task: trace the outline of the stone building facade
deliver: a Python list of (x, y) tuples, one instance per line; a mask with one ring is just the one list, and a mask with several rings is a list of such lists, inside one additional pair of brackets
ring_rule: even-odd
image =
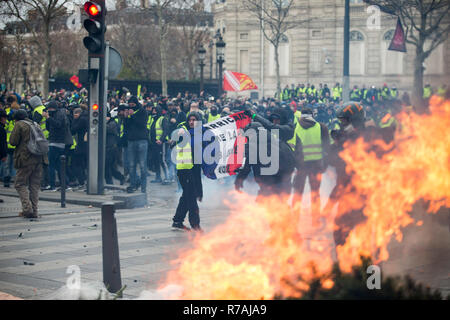
[[(344, 0), (296, 0), (289, 14), (296, 15), (300, 19), (309, 21), (294, 29), (288, 30), (279, 49), (280, 63), (281, 86), (303, 83), (317, 84), (326, 82), (331, 87), (337, 82), (343, 83), (343, 52)], [(408, 91), (412, 90), (415, 48), (408, 44), (406, 53), (387, 50), (395, 30), (397, 21), (396, 17), (387, 15), (370, 8), (360, 0), (351, 0), (350, 9), (350, 89), (353, 85), (382, 86), (385, 82), (390, 87), (396, 86), (400, 91)], [(255, 16), (244, 9), (240, 0), (219, 0), (213, 5), (214, 27), (222, 32), (226, 47), (224, 69), (248, 74), (259, 87), (259, 96), (273, 95), (276, 91), (276, 78), (273, 46), (263, 37), (259, 23)], [(425, 64), (424, 84), (429, 83), (435, 88), (445, 83), (450, 83), (450, 42), (448, 39), (430, 55)], [(375, 22), (379, 13), (379, 25)]]

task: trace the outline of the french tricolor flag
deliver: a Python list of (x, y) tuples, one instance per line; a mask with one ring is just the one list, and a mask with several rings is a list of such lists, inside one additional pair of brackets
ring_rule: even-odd
[[(245, 115), (243, 111), (229, 115), (203, 125), (202, 128), (203, 137), (202, 142), (202, 168), (204, 175), (211, 179), (218, 179), (231, 176), (236, 174), (238, 169), (241, 168), (245, 161), (245, 147), (246, 139), (243, 135), (244, 129), (251, 121), (250, 117)], [(196, 148), (194, 138), (191, 142), (194, 149), (194, 154)]]

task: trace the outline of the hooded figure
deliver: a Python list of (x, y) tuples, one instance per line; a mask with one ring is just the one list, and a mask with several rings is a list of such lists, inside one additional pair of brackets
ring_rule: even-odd
[(34, 97), (30, 98), (29, 103), (33, 110), (37, 108), (38, 107), (43, 105), (41, 100), (40, 97), (36, 96), (32, 96)]
[(304, 108), (294, 135), (294, 149), (296, 161), (297, 173), (294, 180), (294, 187), (295, 193), (294, 198), (294, 202), (301, 203), (306, 180), (307, 176), (309, 179), (309, 183), (311, 187), (311, 198), (313, 221), (313, 226), (318, 226), (319, 222), (320, 204), (320, 199), (319, 192), (321, 181), (321, 176), (327, 166), (326, 160), (328, 156), (329, 148), (329, 138), (328, 129), (325, 124), (317, 122), (313, 117), (313, 110), (309, 108)]
[[(196, 140), (195, 137), (189, 136), (191, 137), (190, 141), (178, 141), (176, 146), (177, 150), (175, 162), (176, 164), (178, 179), (183, 190), (173, 220), (172, 229), (176, 230), (186, 231), (191, 230), (183, 224), (186, 216), (189, 212), (189, 222), (192, 228), (197, 231), (202, 231), (200, 224), (199, 208), (197, 201), (202, 201), (203, 193), (201, 178), (201, 164), (194, 164), (194, 149), (191, 142)], [(179, 128), (180, 130), (193, 131), (192, 129), (197, 125), (201, 125), (202, 124), (197, 122), (201, 121), (201, 115), (195, 111), (190, 113), (186, 122), (180, 123)]]
[[(246, 133), (249, 134), (248, 130), (255, 130), (256, 141), (249, 138), (245, 148), (245, 157), (246, 161), (242, 170), (240, 170), (235, 181), (235, 189), (240, 190), (243, 186), (243, 182), (252, 170), (256, 181), (260, 188), (258, 195), (261, 196), (290, 194), (291, 190), (291, 186), (290, 179), (295, 167), (295, 160), (293, 151), (291, 150), (286, 141), (292, 137), (294, 133), (294, 129), (293, 125), (288, 123), (288, 115), (283, 108), (278, 108), (271, 115), (272, 122), (269, 121), (250, 110), (245, 111), (247, 115), (252, 114), (253, 122), (246, 127)], [(260, 154), (264, 154), (264, 150), (269, 160), (260, 158)], [(249, 163), (255, 159), (256, 157), (256, 163)], [(263, 148), (261, 153), (259, 148)]]

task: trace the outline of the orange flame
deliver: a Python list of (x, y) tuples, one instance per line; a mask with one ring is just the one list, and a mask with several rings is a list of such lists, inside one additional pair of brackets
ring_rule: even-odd
[[(306, 241), (298, 231), (300, 212), (298, 207), (289, 207), (287, 198), (279, 196), (267, 197), (255, 204), (249, 195), (232, 192), (230, 201), (225, 201), (232, 211), (226, 222), (208, 233), (194, 237), (194, 248), (180, 254), (179, 258), (172, 262), (180, 265), (168, 274), (163, 286), (174, 283), (183, 287), (183, 299), (270, 299), (279, 293), (292, 297), (301, 295), (298, 290), (294, 290), (292, 284), (301, 289), (308, 289), (307, 281), (317, 274), (325, 276), (321, 281), (323, 288), (331, 288), (335, 283), (325, 275), (331, 270), (334, 244), (329, 241)], [(338, 216), (354, 210), (362, 210), (367, 220), (358, 225), (350, 232), (345, 244), (336, 248), (340, 266), (345, 271), (350, 271), (352, 265), (359, 263), (360, 255), (371, 256), (375, 263), (387, 260), (389, 256), (387, 247), (393, 236), (398, 241), (402, 241), (402, 228), (413, 223), (422, 225), (422, 221), (415, 221), (408, 213), (419, 199), (429, 201), (429, 212), (435, 212), (442, 206), (450, 207), (450, 101), (444, 101), (436, 96), (431, 99), (430, 114), (422, 115), (401, 113), (398, 118), (401, 128), (396, 133), (393, 143), (387, 146), (383, 141), (366, 142), (361, 138), (353, 144), (347, 144), (341, 155), (347, 165), (346, 170), (353, 175), (348, 191), (339, 199)], [(371, 149), (374, 144), (387, 152), (378, 158)], [(325, 217), (330, 231), (336, 227), (330, 213)]]

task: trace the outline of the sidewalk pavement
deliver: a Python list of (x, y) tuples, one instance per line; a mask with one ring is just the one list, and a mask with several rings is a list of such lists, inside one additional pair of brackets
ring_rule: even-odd
[[(147, 203), (145, 194), (138, 192), (127, 194), (124, 187), (118, 186), (110, 186), (114, 189), (105, 188), (103, 195), (97, 195), (87, 194), (85, 190), (72, 189), (66, 190), (65, 199), (66, 205), (70, 204), (88, 206), (100, 208), (104, 202), (113, 202), (117, 208), (123, 209), (128, 208), (144, 207)], [(52, 202), (61, 203), (61, 191), (39, 191), (39, 200)], [(18, 197), (18, 194), (14, 187), (6, 188), (0, 185), (0, 200), (2, 196), (14, 197)]]

